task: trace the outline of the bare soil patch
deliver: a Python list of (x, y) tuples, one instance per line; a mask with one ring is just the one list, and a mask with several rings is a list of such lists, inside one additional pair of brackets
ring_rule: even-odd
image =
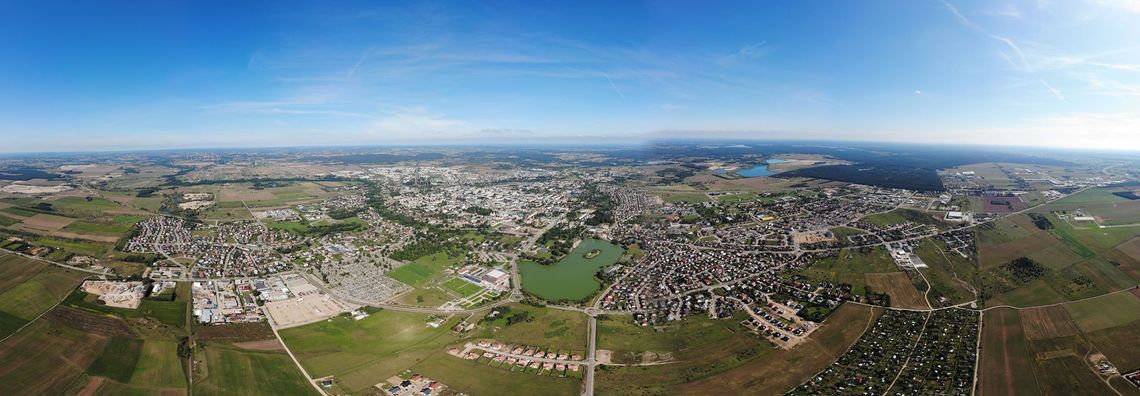
[(239, 323), (220, 325), (203, 326), (196, 328), (196, 332), (200, 338), (208, 340), (219, 341), (223, 341), (235, 343), (246, 342), (254, 342), (269, 339), (276, 340), (271, 328), (266, 322), (258, 322), (256, 323)]
[(47, 231), (56, 231), (76, 221), (76, 219), (65, 217), (40, 213), (23, 220), (23, 224), (31, 227)]
[(103, 377), (94, 377), (87, 382), (84, 386), (77, 394), (79, 396), (92, 396), (96, 394), (96, 392), (102, 385), (106, 379)]
[(110, 337), (137, 337), (138, 335), (131, 327), (122, 320), (111, 316), (101, 315), (67, 307), (62, 305), (54, 308), (45, 315), (46, 319), (55, 323), (64, 325), (78, 329), (89, 333), (102, 335)]

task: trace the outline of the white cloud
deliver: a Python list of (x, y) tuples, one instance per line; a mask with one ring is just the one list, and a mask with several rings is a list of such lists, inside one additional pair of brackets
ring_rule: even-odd
[(435, 114), (422, 107), (398, 109), (390, 114), (380, 118), (371, 125), (377, 132), (392, 133), (405, 136), (414, 136), (418, 134), (453, 134), (468, 126), (465, 121), (448, 118), (440, 114)]
[(1140, 14), (1140, 0), (1091, 0), (1092, 3), (1125, 11)]

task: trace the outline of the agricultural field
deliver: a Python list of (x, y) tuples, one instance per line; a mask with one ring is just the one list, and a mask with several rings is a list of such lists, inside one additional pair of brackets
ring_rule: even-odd
[(8, 336), (58, 303), (79, 284), (86, 274), (61, 268), (11, 254), (0, 256), (0, 275), (12, 276), (0, 282), (0, 338)]
[(288, 355), (282, 352), (258, 351), (247, 350), (224, 344), (207, 344), (200, 353), (205, 364), (199, 364), (194, 383), (194, 395), (225, 395), (229, 394), (252, 395), (310, 395), (317, 394), (315, 390), (298, 369)]
[[(520, 261), (519, 270), (522, 277), (522, 286), (525, 291), (550, 301), (581, 301), (587, 299), (600, 288), (600, 282), (594, 278), (597, 271), (618, 261), (625, 251), (619, 246), (596, 239), (587, 239), (580, 242), (577, 247), (553, 265), (544, 265), (529, 261)], [(601, 253), (589, 259), (583, 256), (596, 249)]]
[(814, 281), (826, 281), (835, 283), (852, 285), (852, 295), (864, 295), (866, 288), (865, 273), (879, 273), (896, 272), (898, 268), (886, 249), (880, 246), (875, 247), (847, 248), (840, 251), (835, 255), (823, 259), (816, 262), (809, 267), (796, 271), (796, 273)]
[(429, 315), (384, 310), (371, 314), (368, 318), (358, 321), (346, 316), (338, 316), (326, 321), (280, 330), (280, 336), (313, 377), (334, 376), (339, 386), (348, 392), (361, 392), (391, 376), (397, 374), (432, 354), (445, 350), (446, 346), (457, 341), (457, 337), (449, 329), (460, 320), (454, 317), (435, 329), (426, 325)]
[(1140, 319), (1140, 297), (1128, 292), (1120, 292), (1109, 295), (1065, 304), (1065, 308), (1078, 328), (1085, 333), (1126, 324)]
[(979, 361), (979, 370), (980, 394), (984, 396), (997, 395), (1041, 395), (1034, 370), (1034, 363), (1025, 334), (1022, 329), (1022, 321), (1017, 311), (1010, 308), (999, 308), (986, 311), (982, 318), (982, 334)]
[(23, 394), (63, 394), (82, 378), (87, 367), (94, 362), (110, 340), (107, 336), (87, 332), (47, 320), (37, 320), (25, 329), (0, 343), (0, 361), (5, 362), (0, 369), (0, 394), (12, 395)]
[(1065, 308), (1061, 304), (1042, 307), (1019, 310), (1020, 318), (1026, 337), (1030, 340), (1035, 340), (1071, 336), (1078, 334), (1079, 332)]

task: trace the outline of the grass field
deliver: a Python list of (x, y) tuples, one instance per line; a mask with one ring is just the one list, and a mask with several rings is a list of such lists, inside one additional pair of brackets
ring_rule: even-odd
[(1016, 310), (1007, 308), (1001, 308), (986, 311), (983, 315), (979, 369), (980, 394), (984, 396), (1009, 395), (1037, 395), (1041, 393), (1037, 385), (1034, 362), (1030, 354), (1029, 345), (1022, 328), (1020, 316)]
[[(551, 301), (580, 301), (587, 298), (600, 288), (600, 283), (594, 278), (597, 271), (618, 261), (625, 251), (619, 246), (596, 239), (586, 239), (581, 241), (577, 247), (553, 265), (543, 265), (528, 261), (520, 261), (519, 268), (522, 279), (522, 286), (527, 292)], [(583, 255), (595, 249), (602, 251), (595, 257), (587, 259)]]
[(1092, 332), (1126, 324), (1140, 319), (1140, 298), (1129, 292), (1119, 292), (1111, 295), (1069, 303), (1063, 305), (1082, 332)]
[(852, 285), (852, 294), (863, 295), (866, 287), (865, 273), (881, 273), (898, 271), (898, 267), (890, 257), (886, 249), (880, 246), (870, 248), (849, 248), (841, 250), (837, 255), (822, 259), (808, 267), (798, 271), (798, 274), (814, 281), (826, 281), (836, 283), (843, 283)]
[(612, 360), (616, 363), (636, 363), (641, 361), (641, 354), (649, 352), (676, 360), (700, 359), (712, 349), (746, 347), (763, 342), (745, 331), (734, 321), (709, 319), (704, 316), (697, 315), (661, 326), (641, 327), (631, 322), (629, 316), (616, 316), (598, 320), (598, 348), (612, 351)]
[(475, 336), (482, 338), (490, 338), (509, 343), (520, 343), (537, 346), (582, 351), (586, 350), (588, 332), (586, 315), (578, 312), (546, 308), (541, 308), (520, 304), (509, 304), (510, 311), (506, 316), (526, 312), (531, 316), (529, 320), (511, 325), (507, 324), (506, 318), (501, 317), (496, 320), (483, 323)]
[(418, 258), (411, 262), (393, 270), (387, 272), (386, 274), (395, 279), (411, 286), (418, 286), (423, 284), (430, 280), (442, 272), (446, 268), (455, 264), (456, 260), (447, 256), (445, 252), (440, 252)]
[(875, 319), (882, 314), (883, 310), (845, 303), (815, 331), (809, 336), (809, 340), (790, 350), (774, 349), (733, 369), (695, 381), (678, 385), (674, 388), (665, 388), (669, 394), (703, 395), (720, 394), (783, 394), (822, 370), (849, 349)]
[(920, 309), (926, 309), (930, 308), (922, 294), (915, 288), (914, 284), (905, 272), (891, 272), (889, 273), (868, 273), (864, 274), (867, 287), (876, 292), (885, 293), (889, 295), (891, 299), (891, 306), (896, 307)]
[(884, 227), (911, 222), (932, 225), (942, 228), (948, 227), (948, 223), (940, 220), (941, 213), (924, 211), (912, 209), (896, 209), (888, 212), (872, 214), (861, 218), (861, 220), (875, 225)]
[(667, 193), (664, 197), (665, 202), (676, 203), (682, 202), (689, 203), (701, 203), (711, 201), (707, 194), (699, 192), (677, 192), (675, 193)]
[(928, 296), (932, 304), (936, 304), (937, 298), (942, 297), (948, 298), (951, 305), (970, 301), (976, 299), (973, 290), (977, 290), (977, 266), (973, 260), (949, 251), (946, 245), (942, 240), (930, 239), (924, 239), (915, 253), (929, 266), (919, 270), (930, 285), (931, 290)]
[[(658, 340), (629, 342), (630, 336), (612, 332), (608, 343), (614, 346), (632, 348), (626, 352), (645, 347), (680, 347), (675, 352), (657, 349), (662, 353), (674, 353), (685, 358), (673, 363), (653, 366), (625, 367), (604, 366), (595, 373), (597, 394), (645, 395), (670, 393), (681, 385), (727, 372), (759, 359), (763, 359), (776, 350), (771, 344), (746, 332), (736, 319), (713, 322), (705, 322), (694, 320), (670, 332), (647, 335)], [(692, 335), (703, 335), (708, 337), (683, 338), (685, 334)], [(614, 330), (613, 325), (607, 330)]]
[(112, 217), (109, 221), (105, 222), (87, 221), (88, 220), (74, 222), (62, 228), (65, 230), (83, 234), (106, 235), (112, 235), (117, 236), (127, 233), (137, 223), (145, 219), (145, 216), (133, 215), (118, 215)]
[(205, 347), (203, 354), (205, 361), (205, 375), (194, 383), (194, 394), (199, 395), (312, 395), (316, 392), (288, 356), (282, 352), (248, 351), (221, 344), (210, 344)]
[(551, 376), (514, 372), (473, 361), (464, 360), (447, 354), (441, 351), (430, 355), (410, 368), (411, 370), (448, 385), (452, 390), (476, 396), (489, 395), (579, 395), (582, 381), (572, 378), (562, 378)]
[(351, 392), (359, 392), (400, 372), (432, 354), (440, 351), (458, 339), (449, 330), (459, 319), (453, 319), (438, 328), (426, 327), (427, 315), (384, 310), (373, 314), (364, 320), (356, 321), (350, 318), (339, 317), (303, 326), (280, 330), (281, 337), (310, 373), (316, 377), (335, 375), (340, 385)]

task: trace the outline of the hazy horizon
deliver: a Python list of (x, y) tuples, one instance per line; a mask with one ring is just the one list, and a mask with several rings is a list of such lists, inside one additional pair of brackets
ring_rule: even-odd
[(844, 2), (709, 5), (668, 2), (533, 5), (526, 2), (455, 4), (429, 2), (316, 4), (180, 2), (170, 3), (112, 3), (16, 2), (1, 12), (0, 106), (0, 133), (8, 142), (0, 152), (17, 153), (252, 147), (503, 144), (634, 144), (663, 139), (820, 140), (1042, 147), (1140, 152), (1140, 2), (1126, 0), (1034, 1), (932, 1)]

